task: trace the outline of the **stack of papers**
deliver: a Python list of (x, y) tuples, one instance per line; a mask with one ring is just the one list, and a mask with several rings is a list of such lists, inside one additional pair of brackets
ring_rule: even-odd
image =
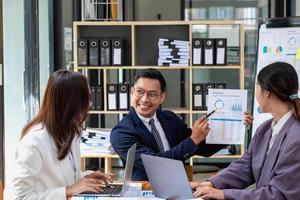
[(94, 155), (113, 154), (114, 152), (111, 146), (110, 139), (110, 137), (111, 129), (106, 129), (90, 128), (86, 128), (82, 133), (81, 137), (80, 146), (80, 150), (81, 156), (89, 155)]
[(189, 41), (179, 40), (174, 40), (162, 38), (160, 38), (158, 42), (159, 53), (158, 64), (160, 66), (189, 66)]

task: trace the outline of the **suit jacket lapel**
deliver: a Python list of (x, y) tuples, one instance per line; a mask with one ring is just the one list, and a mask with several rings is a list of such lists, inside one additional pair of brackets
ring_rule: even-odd
[(135, 127), (137, 131), (144, 139), (147, 142), (155, 149), (159, 152), (159, 149), (155, 140), (154, 136), (150, 133), (148, 129), (141, 120), (136, 113), (134, 109), (135, 108), (131, 108), (129, 113), (133, 120), (135, 124)]
[(262, 186), (269, 182), (271, 175), (273, 172), (274, 167), (277, 161), (279, 153), (280, 153), (281, 146), (284, 140), (287, 131), (294, 121), (294, 119), (292, 115), (281, 129), (278, 134), (277, 138), (275, 139), (273, 144), (268, 155), (266, 157), (260, 178), (261, 182), (258, 186)]
[(80, 171), (79, 167), (80, 163), (79, 165), (80, 161), (80, 148), (78, 148), (78, 144), (76, 143), (79, 143), (80, 139), (80, 136), (77, 140), (77, 138), (73, 140), (73, 141), (72, 145), (71, 150), (73, 154), (75, 164), (76, 178), (75, 176), (76, 181), (79, 180), (80, 176)]
[(254, 165), (257, 166), (257, 170), (254, 170), (254, 172), (256, 171), (259, 173), (255, 174), (254, 174), (257, 181), (257, 183), (260, 179), (261, 175), (265, 160), (266, 156), (266, 153), (268, 148), (268, 144), (271, 137), (271, 128), (269, 128), (264, 135), (261, 142), (256, 148), (258, 148), (257, 150), (258, 154), (253, 156), (253, 163), (258, 163)]
[(74, 180), (74, 172), (73, 167), (72, 167), (68, 157), (68, 155), (62, 160), (58, 161), (59, 166), (64, 178), (65, 178), (66, 181), (68, 185), (74, 184), (75, 183)]
[[(59, 167), (61, 175), (62, 178), (63, 176), (65, 180), (67, 184), (67, 185), (71, 185), (75, 183), (74, 180), (74, 171), (67, 155), (63, 160), (59, 160), (56, 158), (57, 159), (57, 163)], [(52, 138), (49, 135), (49, 138), (52, 143), (55, 156), (57, 157), (57, 150), (54, 142)], [(76, 156), (73, 153), (74, 157)], [(75, 161), (76, 163), (76, 160)]]

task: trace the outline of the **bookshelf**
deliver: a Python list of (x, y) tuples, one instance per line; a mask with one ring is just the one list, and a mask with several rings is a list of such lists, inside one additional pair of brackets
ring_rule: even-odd
[[(244, 29), (243, 24), (237, 21), (217, 20), (213, 21), (178, 21), (116, 22), (73, 22), (74, 52), (74, 70), (86, 74), (100, 71), (102, 75), (104, 109), (100, 111), (90, 111), (90, 114), (97, 115), (119, 115), (125, 114), (129, 111), (109, 111), (107, 108), (107, 88), (106, 83), (111, 82), (110, 77), (112, 73), (130, 74), (139, 69), (151, 68), (155, 68), (161, 71), (164, 76), (170, 72), (175, 73), (184, 73), (185, 79), (184, 87), (186, 88), (184, 99), (185, 99), (185, 105), (167, 106), (163, 105), (163, 109), (167, 109), (172, 111), (179, 115), (185, 115), (186, 122), (191, 126), (197, 117), (206, 113), (206, 110), (193, 110), (192, 103), (192, 84), (196, 82), (227, 82), (227, 88), (234, 89), (244, 89)], [(210, 66), (203, 65), (199, 66), (193, 66), (190, 58), (188, 66), (157, 66), (158, 50), (158, 38), (166, 38), (190, 41), (190, 56), (192, 56), (192, 38), (227, 38), (228, 44), (227, 51), (231, 49), (233, 53), (237, 54), (237, 57), (230, 58), (225, 66), (214, 65)], [(124, 42), (124, 61), (122, 66), (79, 66), (77, 61), (78, 55), (78, 45), (77, 40), (80, 38), (123, 38)], [(216, 155), (211, 157), (212, 159), (239, 158), (244, 152), (244, 145), (238, 145), (240, 152), (236, 155)], [(105, 171), (110, 171), (106, 166), (111, 166), (111, 159), (118, 157), (115, 155), (99, 155), (98, 157), (105, 158)], [(193, 158), (202, 158), (199, 156), (190, 157), (190, 165), (193, 165)], [(167, 99), (169, 98), (167, 90)]]

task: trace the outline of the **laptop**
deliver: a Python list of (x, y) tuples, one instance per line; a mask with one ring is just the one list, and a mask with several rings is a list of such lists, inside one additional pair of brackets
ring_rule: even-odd
[(131, 183), (133, 169), (135, 157), (136, 149), (137, 144), (134, 144), (128, 151), (126, 161), (124, 176), (123, 181), (120, 185), (120, 183), (114, 183), (110, 184), (110, 186), (104, 188), (103, 192), (99, 194), (79, 194), (76, 196), (86, 196), (84, 197), (91, 196), (110, 197), (119, 197), (126, 196), (126, 192), (129, 190), (130, 186), (130, 181)]
[(142, 161), (155, 196), (164, 199), (172, 200), (187, 199), (192, 199), (193, 197), (192, 190), (189, 183), (184, 166), (182, 161), (149, 155), (141, 154)]

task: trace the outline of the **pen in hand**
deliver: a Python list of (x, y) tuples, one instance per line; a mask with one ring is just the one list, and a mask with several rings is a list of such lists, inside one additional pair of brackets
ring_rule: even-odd
[(216, 109), (212, 111), (206, 115), (205, 115), (204, 119), (206, 119), (212, 115), (216, 110)]

